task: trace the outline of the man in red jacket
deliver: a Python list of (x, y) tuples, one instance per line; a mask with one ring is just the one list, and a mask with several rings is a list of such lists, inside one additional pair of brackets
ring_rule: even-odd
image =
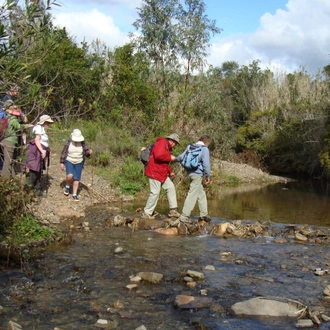
[(150, 153), (150, 158), (145, 170), (145, 175), (149, 178), (150, 192), (142, 217), (143, 218), (154, 219), (154, 211), (158, 201), (161, 189), (162, 187), (166, 192), (170, 210), (168, 216), (177, 218), (181, 216), (178, 211), (176, 194), (176, 190), (171, 178), (174, 178), (174, 173), (168, 164), (176, 158), (171, 153), (172, 149), (179, 143), (179, 138), (178, 134), (174, 133), (165, 138), (159, 137), (156, 141)]

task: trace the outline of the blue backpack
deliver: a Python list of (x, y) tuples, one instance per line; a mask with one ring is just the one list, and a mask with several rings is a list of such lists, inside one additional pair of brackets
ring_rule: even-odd
[(187, 171), (196, 170), (199, 166), (200, 156), (202, 149), (203, 146), (199, 145), (189, 145), (181, 163), (181, 164)]

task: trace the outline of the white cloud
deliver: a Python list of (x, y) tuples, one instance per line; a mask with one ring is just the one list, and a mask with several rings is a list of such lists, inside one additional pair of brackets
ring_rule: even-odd
[(210, 64), (220, 66), (224, 61), (237, 61), (239, 64), (246, 65), (257, 59), (261, 60), (264, 67), (268, 63), (275, 63), (288, 71), (298, 70), (303, 67), (312, 73), (316, 73), (317, 71), (330, 63), (330, 30), (329, 26), (330, 16), (330, 1), (326, 0), (289, 0), (286, 6), (287, 10), (278, 9), (274, 15), (266, 13), (260, 18), (260, 25), (254, 34), (248, 35), (232, 36), (216, 40), (211, 49)]
[[(224, 37), (220, 35), (212, 40), (208, 62), (214, 66), (221, 66), (224, 61), (236, 61), (241, 65), (248, 65), (254, 60), (261, 60), (261, 68), (276, 67), (289, 72), (305, 68), (311, 73), (315, 73), (330, 63), (330, 30), (329, 26), (330, 16), (330, 0), (288, 0), (285, 10), (279, 8), (274, 14), (266, 13), (260, 18), (259, 28), (253, 34), (237, 34)], [(128, 40), (127, 31), (134, 32), (135, 30), (132, 24), (137, 18), (136, 7), (141, 6), (141, 0), (81, 0), (79, 4), (80, 12), (69, 9), (77, 7), (76, 0), (67, 0), (62, 8), (67, 11), (56, 10), (54, 18), (55, 25), (66, 26), (69, 35), (76, 37), (77, 43), (85, 39), (89, 43), (97, 38), (104, 42), (111, 48), (125, 44)]]
[(123, 33), (115, 24), (111, 16), (108, 16), (93, 8), (90, 12), (62, 12), (56, 15), (54, 21), (55, 25), (63, 27), (64, 25), (70, 36), (72, 36), (78, 43), (84, 40), (90, 43), (97, 38), (102, 42), (106, 43), (107, 47), (113, 48), (116, 46), (120, 46), (128, 42), (128, 38), (127, 33)]

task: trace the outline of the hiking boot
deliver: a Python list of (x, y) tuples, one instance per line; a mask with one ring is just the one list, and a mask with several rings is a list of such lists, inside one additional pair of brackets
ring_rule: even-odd
[(169, 211), (168, 216), (169, 217), (179, 218), (181, 215), (176, 209), (173, 209)]
[(73, 200), (75, 201), (79, 201), (79, 199), (77, 195), (72, 195)]
[(183, 223), (191, 224), (193, 221), (188, 218), (179, 218), (178, 220)]
[(69, 194), (70, 187), (65, 187), (63, 193), (64, 191), (64, 195), (68, 196)]
[(146, 219), (154, 219), (156, 218), (152, 215), (148, 214), (144, 212), (141, 214), (141, 218)]
[(199, 217), (198, 221), (204, 221), (208, 223), (211, 222), (211, 218), (208, 216), (202, 216), (204, 217)]

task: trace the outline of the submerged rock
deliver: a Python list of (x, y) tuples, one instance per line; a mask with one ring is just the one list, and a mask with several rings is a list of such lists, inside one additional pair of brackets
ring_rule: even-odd
[(140, 272), (136, 275), (142, 278), (144, 280), (150, 283), (156, 284), (160, 282), (163, 278), (163, 274), (152, 272)]
[(290, 303), (286, 303), (275, 300), (273, 300), (257, 297), (258, 298), (253, 298), (245, 301), (234, 304), (231, 308), (235, 315), (261, 316), (284, 317), (282, 316), (289, 317), (297, 317), (301, 314), (301, 310), (297, 306)]
[(178, 295), (180, 296), (176, 296), (175, 300), (174, 305), (180, 309), (198, 309), (210, 306), (211, 302), (212, 304), (212, 299), (203, 297), (198, 297), (183, 295)]

